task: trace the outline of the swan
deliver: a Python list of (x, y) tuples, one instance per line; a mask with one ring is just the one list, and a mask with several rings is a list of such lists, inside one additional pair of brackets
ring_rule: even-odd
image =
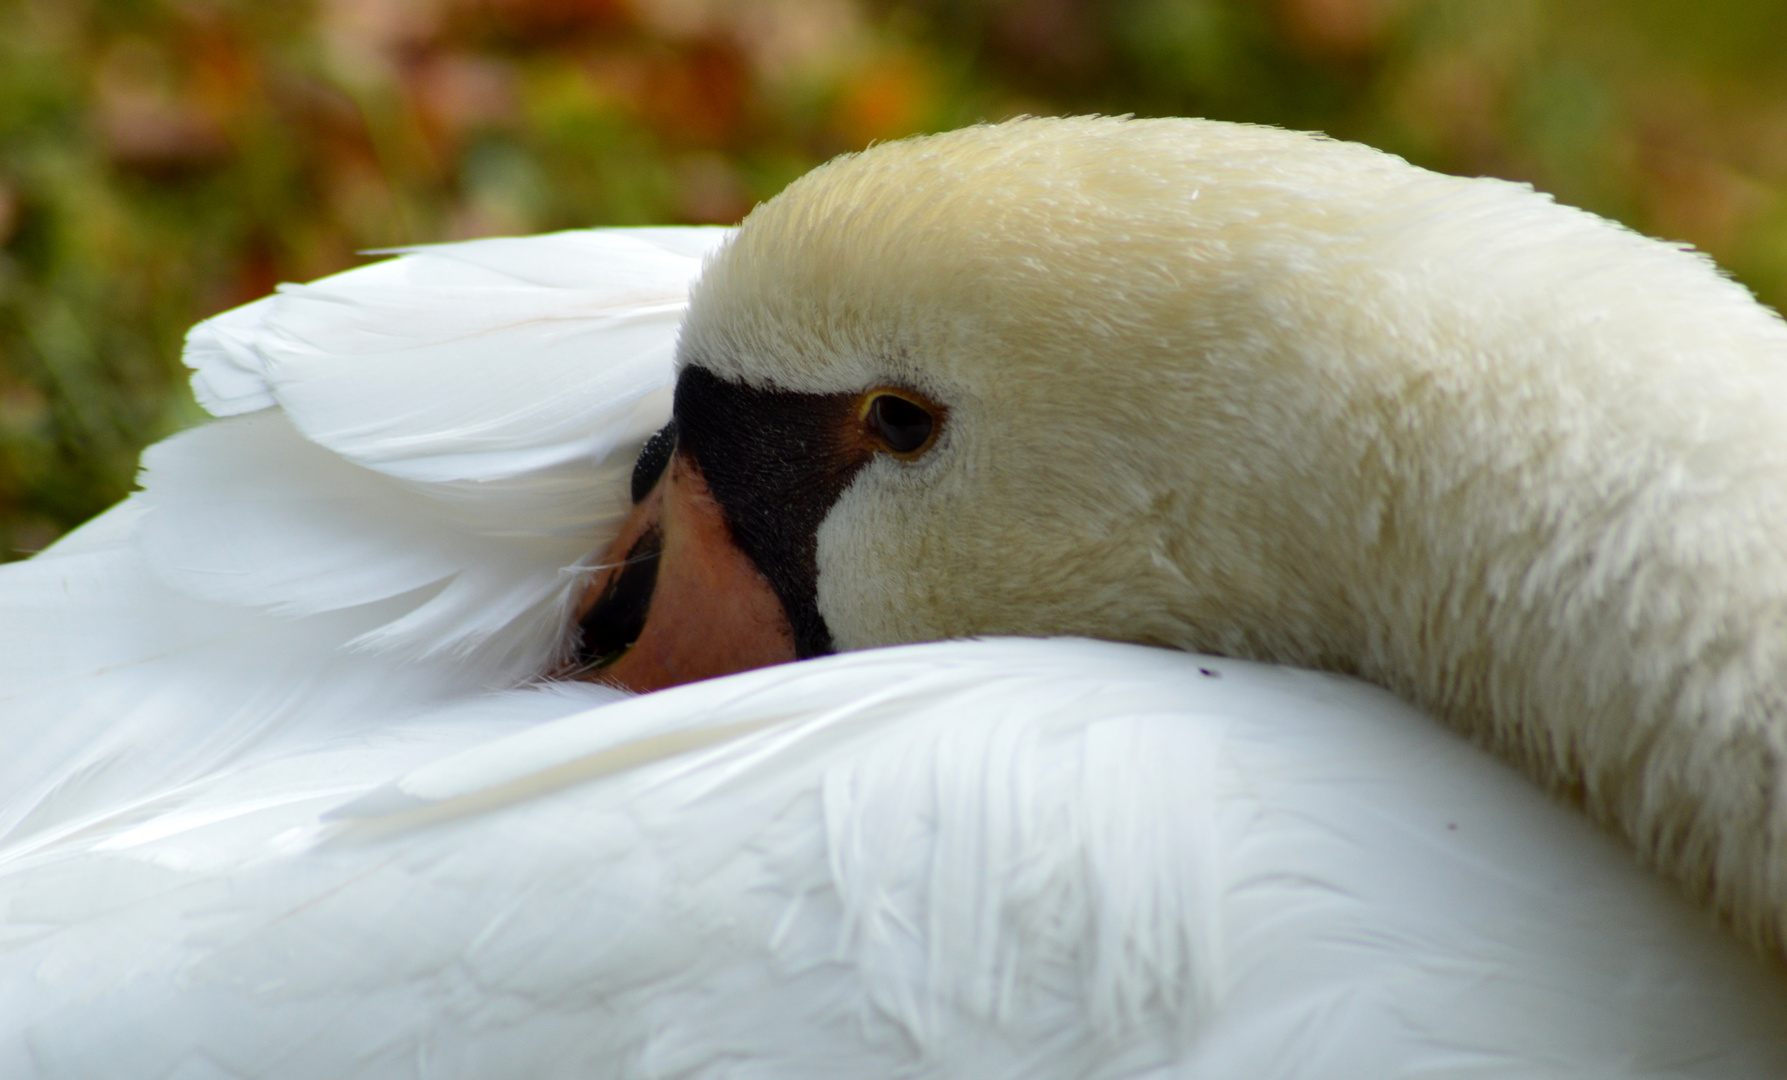
[[(1446, 618), (1542, 627), (1500, 664), (1616, 648), (1570, 623), (1649, 595), (1571, 551), (1527, 551), (1541, 571), (1463, 559), (1495, 523), (1466, 517), (1456, 595), (1427, 596), (1425, 519), (1505, 496), (1554, 524), (1598, 492), (1619, 508), (1660, 494), (1521, 475), (1441, 505), (1348, 506), (1315, 419), (1419, 451), (1419, 414), (1359, 415), (1314, 361), (1358, 362), (1371, 331), (1435, 361), (1409, 378), (1491, 465), (1530, 466), (1473, 399), (1471, 381), (1585, 335), (1667, 351), (1666, 314), (1621, 331), (1569, 289), (1629, 299), (1631, 263), (1679, 316), (1704, 300), (1718, 340), (1764, 355), (1781, 330), (1703, 264), (1501, 184), (1433, 177), (1365, 149), (1229, 124), (1028, 120), (883, 147), (823, 169), (755, 213), (742, 230), (612, 230), (424, 248), (210, 319), (188, 339), (196, 395), (219, 419), (148, 450), (138, 494), (29, 562), (6, 568), (0, 678), (0, 1073), (55, 1076), (952, 1075), (1135, 1076), (1780, 1076), (1787, 1067), (1787, 975), (1722, 932), (1591, 823), (1392, 694), (1321, 666), (1382, 682), (1604, 813), (1598, 773), (1559, 775), (1494, 724), (1560, 722), (1531, 685), (1483, 723), (1390, 669), (1400, 623), (1359, 628), (1375, 652), (1349, 656), (1320, 553), (1365, 535), (1387, 545), (1396, 598), (1430, 619), (1431, 665), (1467, 687), (1487, 659)], [(1731, 425), (1693, 429), (1692, 451), (1760, 426), (1770, 382), (1765, 359), (1667, 385), (1691, 420), (1700, 395), (1732, 404)], [(1730, 521), (1662, 537), (1698, 549), (1696, 588), (1765, 607), (1767, 590), (1706, 554), (1752, 555)], [(1450, 274), (1507, 290), (1505, 337), (1438, 303)], [(1766, 485), (1769, 455), (1753, 453), (1754, 478), (1707, 449), (1689, 479), (1734, 500)], [(1162, 202), (1212, 213), (1210, 243), (1149, 263), (1174, 235), (1145, 211)], [(1581, 463), (1609, 469), (1645, 431), (1587, 423)], [(1191, 342), (1219, 379), (1162, 380), (1158, 361)], [(1605, 509), (1590, 514), (1616, 555), (1658, 555)], [(1447, 459), (1413, 456), (1402, 485), (1463, 483)], [(1389, 247), (1325, 253), (1314, 242), (1342, 224)], [(1543, 378), (1511, 404), (1547, 440)], [(1176, 455), (1199, 447), (1195, 487), (1170, 499)], [(1549, 239), (1587, 261), (1535, 276)], [(1182, 435), (1150, 449), (1136, 433), (1165, 415)], [(1518, 306), (1531, 291), (1550, 297), (1555, 327)], [(1423, 351), (1436, 336), (1470, 339), (1476, 352)], [(820, 454), (777, 456), (789, 437), (815, 439)], [(1275, 387), (1246, 382), (1269, 359)]]
[[(754, 213), (698, 282), (683, 330), (670, 455), (606, 558), (651, 557), (603, 575), (582, 603), (595, 624), (639, 625), (632, 652), (586, 650), (616, 684), (645, 689), (771, 660), (975, 634), (1079, 634), (1352, 673), (1393, 690), (1567, 794), (1767, 951), (1787, 947), (1787, 527), (1787, 324), (1698, 255), (1650, 240), (1510, 183), (1439, 176), (1370, 149), (1276, 130), (1177, 120), (1036, 119), (895, 144), (820, 167)], [(715, 587), (734, 598), (722, 612), (688, 613)]]

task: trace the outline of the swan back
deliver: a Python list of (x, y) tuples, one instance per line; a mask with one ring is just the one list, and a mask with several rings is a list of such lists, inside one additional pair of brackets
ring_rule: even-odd
[[(986, 641), (860, 652), (662, 691), (583, 711), (569, 692), (512, 691), (208, 778), (34, 850), (8, 852), (0, 892), (8, 929), (0, 972), (0, 1071), (12, 1076), (230, 1075), (281, 1078), (436, 1076), (1295, 1078), (1642, 1076), (1764, 1080), (1787, 1071), (1787, 984), (1583, 820), (1383, 691), (1328, 675), (1089, 641)], [(560, 717), (491, 741), (521, 711), (540, 719)]]

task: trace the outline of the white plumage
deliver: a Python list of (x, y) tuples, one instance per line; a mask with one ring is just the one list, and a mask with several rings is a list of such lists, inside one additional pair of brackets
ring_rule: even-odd
[(1787, 976), (1740, 947), (1598, 831), (1502, 766), (1379, 690), (1342, 678), (1131, 646), (1070, 640), (951, 643), (848, 654), (633, 698), (590, 684), (529, 684), (554, 659), (583, 560), (624, 509), (632, 451), (667, 415), (672, 342), (689, 281), (723, 232), (650, 229), (435, 247), (295, 290), (202, 324), (188, 348), (200, 400), (223, 418), (146, 453), (142, 492), (31, 562), (5, 568), (0, 688), (0, 1075), (88, 1077), (1284, 1077), (1779, 1076), (1787, 1073)]
[(1091, 641), (1000, 641), (858, 653), (666, 691), (516, 731), (521, 724), (589, 704), (590, 693), (511, 692), (223, 771), (9, 861), (1, 885), (9, 933), (0, 996), (10, 1027), (0, 1060), (10, 1074), (72, 1076), (1049, 1076), (1102, 1077), (1777, 1076), (1787, 1065), (1787, 987), (1602, 835), (1389, 695), (1340, 678)]
[(187, 353), (200, 400), (224, 418), (153, 447), (144, 456), (141, 492), (30, 562), (5, 568), (6, 646), (0, 653), (0, 728), (10, 751), (0, 761), (0, 836), (41, 832), (203, 775), (258, 749), (389, 722), (444, 701), (529, 680), (552, 661), (582, 560), (625, 511), (632, 453), (668, 415), (674, 330), (701, 253), (727, 235), (722, 229), (649, 229), (477, 242), (421, 251), (273, 296), (195, 327)]

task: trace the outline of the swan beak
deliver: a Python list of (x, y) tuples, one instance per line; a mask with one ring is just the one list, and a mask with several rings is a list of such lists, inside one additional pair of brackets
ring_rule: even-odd
[(599, 570), (575, 611), (583, 635), (575, 669), (581, 676), (632, 691), (645, 692), (797, 659), (791, 623), (770, 583), (733, 540), (729, 524), (692, 457), (676, 452), (662, 478), (636, 506), (598, 562)]

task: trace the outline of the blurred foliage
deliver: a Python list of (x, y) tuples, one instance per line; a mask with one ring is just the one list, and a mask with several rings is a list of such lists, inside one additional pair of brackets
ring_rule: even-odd
[(1698, 244), (1776, 307), (1787, 307), (1787, 9), (1779, 0), (611, 0), (0, 0), (0, 553), (35, 550), (128, 491), (139, 447), (197, 419), (177, 357), (182, 333), (195, 320), (267, 293), (280, 280), (305, 280), (356, 264), (358, 251), (421, 242), (602, 224), (732, 221), (815, 163), (872, 141), (1022, 113), (1091, 112), (1198, 115), (1316, 129), (1371, 143), (1442, 171), (1514, 177), (1659, 236)]

